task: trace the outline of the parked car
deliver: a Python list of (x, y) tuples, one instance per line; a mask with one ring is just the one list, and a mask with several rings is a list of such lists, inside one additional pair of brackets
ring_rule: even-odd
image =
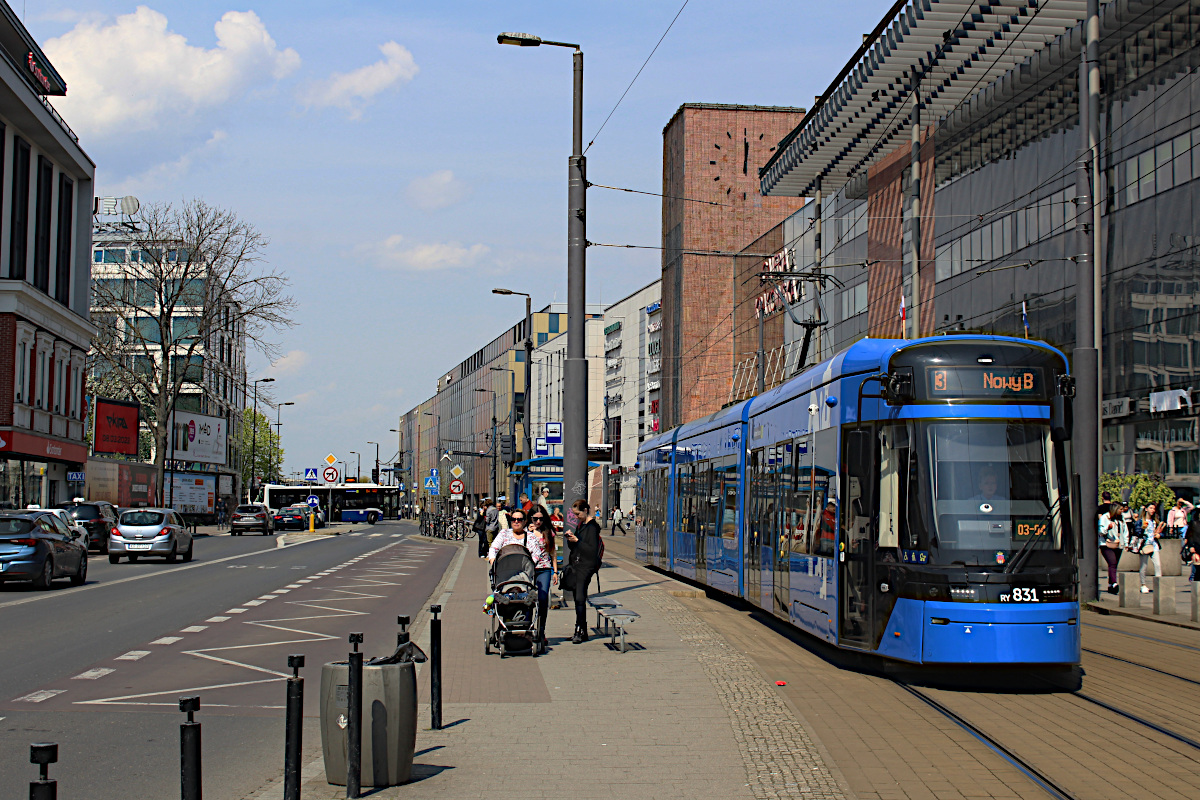
[(48, 510), (61, 520), (78, 542), (86, 547), (87, 537), (87, 533), (85, 529), (76, 522), (67, 511), (59, 508), (53, 508)]
[(117, 564), (121, 556), (127, 556), (130, 562), (135, 562), (143, 555), (163, 556), (169, 564), (180, 558), (185, 562), (191, 561), (194, 553), (194, 541), (190, 532), (177, 512), (172, 509), (154, 508), (143, 508), (123, 511), (110, 533), (108, 545), (108, 558), (110, 563)]
[(81, 541), (89, 550), (94, 547), (102, 554), (107, 553), (107, 545), (110, 532), (115, 525), (118, 514), (117, 509), (112, 504), (105, 501), (72, 501), (58, 504), (58, 508), (67, 512), (73, 519), (75, 524), (85, 529), (87, 533), (87, 539)]
[(301, 530), (307, 530), (309, 526), (309, 520), (312, 515), (312, 509), (305, 504), (295, 504), (279, 510), (273, 517), (276, 529), (295, 528)]
[(235, 536), (240, 535), (248, 530), (257, 531), (264, 535), (270, 535), (274, 529), (274, 516), (266, 506), (258, 503), (240, 505), (236, 507), (231, 523), (231, 534)]
[(31, 510), (27, 511), (0, 511), (0, 581), (29, 580), (38, 589), (49, 588), (53, 580), (62, 577), (69, 577), (73, 585), (82, 585), (87, 579), (87, 548), (79, 541), (80, 535), (68, 529), (65, 523), (51, 510)]

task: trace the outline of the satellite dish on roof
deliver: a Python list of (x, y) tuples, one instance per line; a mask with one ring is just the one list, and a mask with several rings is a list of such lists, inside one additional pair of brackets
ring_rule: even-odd
[(136, 214), (140, 208), (140, 201), (135, 197), (131, 195), (125, 196), (120, 200), (120, 209), (122, 214), (129, 216)]

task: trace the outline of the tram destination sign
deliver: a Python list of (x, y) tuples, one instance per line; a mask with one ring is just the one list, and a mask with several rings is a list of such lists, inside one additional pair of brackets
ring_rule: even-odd
[(944, 367), (927, 367), (928, 396), (932, 399), (967, 398), (996, 399), (1023, 399), (1046, 400), (1046, 387), (1041, 368), (1033, 367), (986, 367), (966, 366)]

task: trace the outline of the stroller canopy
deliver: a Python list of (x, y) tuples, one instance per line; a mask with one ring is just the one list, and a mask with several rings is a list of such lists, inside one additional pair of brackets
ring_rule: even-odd
[(493, 575), (493, 588), (512, 582), (522, 582), (530, 585), (534, 584), (535, 564), (529, 551), (520, 544), (509, 544), (500, 549), (495, 560), (492, 571)]

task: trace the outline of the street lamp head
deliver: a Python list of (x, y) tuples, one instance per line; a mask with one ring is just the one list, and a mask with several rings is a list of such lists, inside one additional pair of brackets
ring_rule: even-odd
[(493, 294), (502, 295), (513, 295), (514, 293), (511, 289), (498, 288), (494, 288), (492, 291)]
[(542, 45), (542, 40), (540, 37), (525, 33), (513, 32), (502, 32), (497, 37), (498, 44), (513, 45), (525, 47)]
[(273, 382), (276, 380), (272, 377), (265, 377), (267, 378), (257, 379), (256, 378), (255, 383), (266, 382)]
[(294, 401), (290, 402), (286, 402), (280, 404), (283, 406), (291, 406), (296, 405)]

